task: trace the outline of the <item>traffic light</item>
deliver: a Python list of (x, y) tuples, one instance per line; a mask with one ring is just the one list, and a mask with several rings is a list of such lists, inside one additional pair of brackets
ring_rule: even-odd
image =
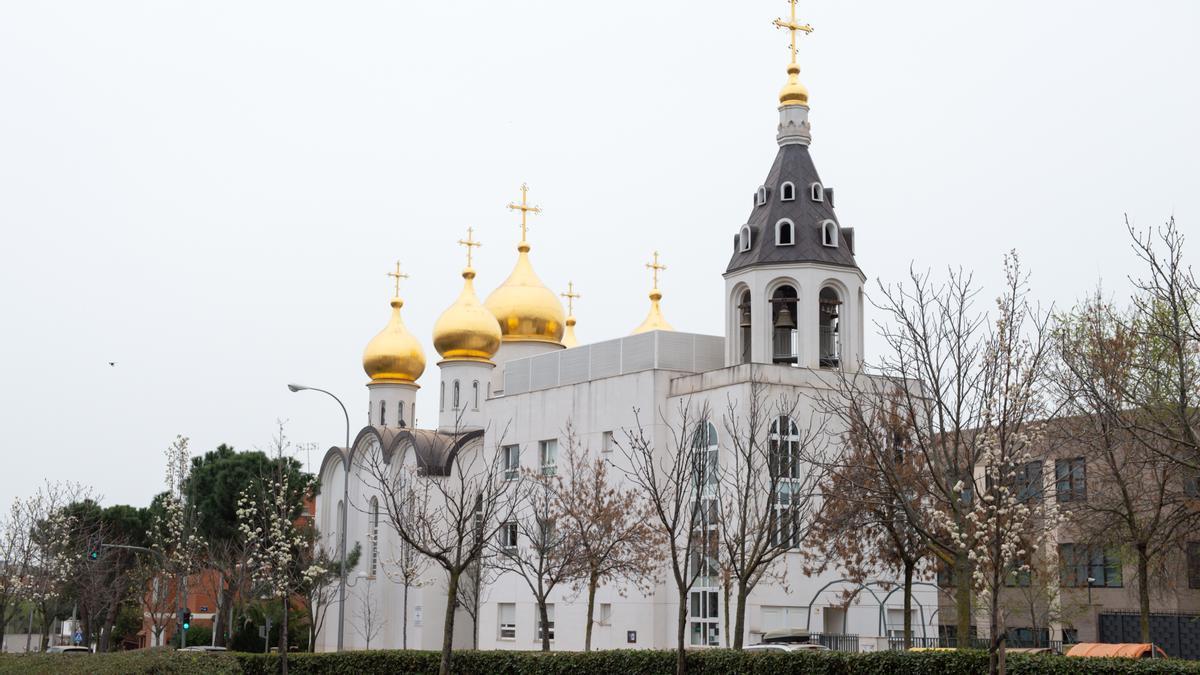
[(182, 611), (182, 629), (185, 631), (189, 630), (190, 626), (190, 622), (192, 614), (187, 608)]
[(93, 538), (89, 540), (88, 555), (88, 560), (93, 561), (99, 560), (101, 554), (102, 542), (97, 538)]

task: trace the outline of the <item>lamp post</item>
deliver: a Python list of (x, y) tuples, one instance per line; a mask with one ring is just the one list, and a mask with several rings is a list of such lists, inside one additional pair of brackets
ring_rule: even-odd
[(342, 651), (344, 642), (344, 616), (346, 585), (346, 550), (349, 472), (350, 468), (350, 423), (348, 413), (345, 406), (337, 396), (328, 391), (314, 387), (291, 383), (286, 386), (292, 392), (310, 390), (323, 393), (334, 399), (342, 409), (345, 418), (346, 426), (345, 443), (342, 454), (344, 474), (342, 507), (340, 516), (339, 553), (339, 603), (337, 641), (337, 651)]

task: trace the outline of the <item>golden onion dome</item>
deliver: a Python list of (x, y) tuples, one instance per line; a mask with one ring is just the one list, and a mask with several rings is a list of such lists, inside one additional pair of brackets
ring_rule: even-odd
[(808, 90), (799, 80), (800, 66), (795, 63), (790, 63), (787, 69), (788, 75), (788, 81), (781, 90), (779, 96), (780, 104), (784, 106), (791, 105), (798, 105), (809, 106), (809, 94)]
[(502, 335), (495, 316), (479, 302), (474, 290), (473, 281), (476, 275), (474, 269), (468, 267), (463, 271), (464, 285), (458, 299), (436, 320), (433, 331), (433, 339), (435, 348), (444, 360), (489, 360), (499, 348)]
[(504, 341), (534, 341), (560, 343), (564, 332), (564, 311), (558, 297), (540, 281), (533, 269), (528, 257), (529, 243), (523, 240), (518, 246), (519, 255), (516, 265), (507, 279), (491, 293), (485, 302), (485, 306), (497, 320)]
[(364, 350), (363, 361), (363, 368), (373, 383), (414, 383), (423, 373), (425, 366), (425, 357), (420, 343), (404, 326), (400, 313), (403, 301), (397, 296), (391, 300), (392, 314), (386, 327), (370, 341)]
[(671, 331), (675, 330), (672, 325), (668, 323), (662, 313), (660, 303), (663, 294), (657, 288), (653, 288), (649, 295), (651, 306), (650, 310), (645, 320), (634, 330), (632, 334), (638, 334), (656, 330)]

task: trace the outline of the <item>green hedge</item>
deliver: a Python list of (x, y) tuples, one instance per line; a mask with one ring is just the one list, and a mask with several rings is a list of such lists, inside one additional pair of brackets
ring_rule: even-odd
[[(979, 651), (910, 653), (888, 652), (854, 654), (832, 653), (743, 653), (730, 650), (707, 650), (688, 653), (689, 672), (698, 675), (728, 674), (769, 675), (976, 675), (987, 672), (987, 654)], [(209, 654), (150, 650), (135, 652), (78, 656), (54, 655), (0, 656), (0, 673), (177, 674), (220, 674), (268, 675), (279, 672), (279, 656), (258, 654)], [(675, 669), (673, 651), (620, 650), (586, 653), (554, 653), (491, 651), (461, 651), (454, 654), (453, 671), (458, 675), (668, 675)], [(289, 672), (298, 675), (367, 675), (374, 673), (436, 674), (439, 661), (439, 653), (415, 651), (359, 651), (336, 654), (294, 654), (289, 657)], [(1181, 674), (1200, 675), (1200, 662), (1070, 658), (1054, 656), (1010, 655), (1007, 670), (1013, 675), (1107, 675), (1124, 674), (1167, 675)]]

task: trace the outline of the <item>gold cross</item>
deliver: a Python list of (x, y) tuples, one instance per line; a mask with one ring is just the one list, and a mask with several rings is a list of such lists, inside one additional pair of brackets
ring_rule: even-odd
[(573, 286), (573, 282), (569, 280), (568, 287), (568, 291), (560, 294), (560, 295), (568, 300), (568, 316), (573, 315), (573, 300), (581, 298), (581, 295), (574, 292)]
[(653, 270), (653, 287), (657, 289), (658, 287), (658, 275), (659, 271), (668, 269), (667, 267), (659, 263), (659, 252), (654, 250), (653, 257), (653, 263), (644, 264), (646, 268)]
[(788, 0), (790, 7), (790, 20), (786, 21), (777, 17), (772, 23), (778, 28), (789, 30), (791, 38), (791, 63), (795, 64), (797, 61), (797, 31), (802, 31), (807, 34), (812, 33), (814, 29), (808, 24), (798, 24), (796, 18), (796, 5), (798, 0)]
[(409, 275), (400, 273), (400, 261), (396, 262), (395, 272), (386, 273), (388, 277), (394, 278), (395, 282), (395, 297), (399, 297), (399, 288), (401, 279), (408, 279)]
[(466, 240), (460, 239), (457, 243), (466, 247), (467, 257), (467, 266), (468, 268), (472, 267), (472, 249), (476, 247), (481, 247), (483, 243), (473, 240), (473, 228), (468, 226), (468, 235)]
[(519, 210), (522, 216), (521, 227), (521, 241), (526, 241), (527, 223), (527, 213), (541, 214), (542, 210), (540, 207), (527, 205), (527, 195), (529, 188), (524, 182), (521, 186), (522, 199), (520, 204), (510, 203), (506, 207), (511, 210)]

